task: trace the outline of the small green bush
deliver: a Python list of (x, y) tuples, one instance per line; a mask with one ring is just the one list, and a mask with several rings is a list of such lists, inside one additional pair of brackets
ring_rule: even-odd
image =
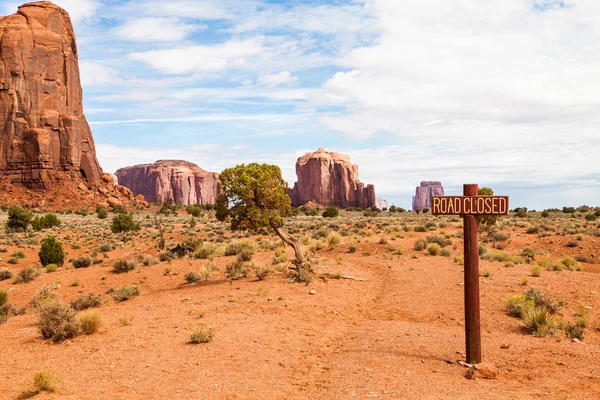
[(322, 215), (325, 218), (334, 218), (338, 216), (339, 216), (339, 210), (334, 206), (328, 206), (325, 210)]
[(544, 307), (533, 307), (524, 310), (522, 318), (525, 328), (531, 332), (535, 336), (542, 337), (553, 333), (556, 327), (554, 319), (549, 310)]
[(59, 218), (54, 214), (50, 213), (43, 216), (37, 216), (33, 219), (32, 224), (33, 230), (40, 231), (45, 229), (49, 229), (55, 226), (60, 226), (61, 222)]
[(131, 214), (118, 214), (113, 217), (111, 228), (112, 232), (115, 233), (134, 231), (139, 231), (141, 228), (139, 224), (134, 221)]
[(38, 254), (40, 261), (43, 266), (50, 264), (55, 264), (59, 266), (63, 265), (65, 256), (61, 243), (55, 237), (51, 236), (43, 240), (40, 250)]
[(27, 210), (22, 207), (17, 205), (9, 206), (8, 213), (7, 230), (10, 231), (25, 232), (28, 226), (31, 222), (33, 217), (33, 213), (31, 211)]
[(104, 208), (99, 208), (97, 211), (97, 217), (102, 220), (107, 218), (108, 216), (108, 211)]
[(226, 248), (224, 254), (225, 256), (229, 256), (238, 255), (242, 261), (249, 261), (252, 259), (254, 252), (254, 246), (250, 242), (246, 241), (239, 241), (235, 242), (231, 242)]
[(190, 205), (186, 207), (186, 212), (196, 218), (200, 217), (202, 213), (202, 208), (201, 206), (196, 204), (197, 205)]

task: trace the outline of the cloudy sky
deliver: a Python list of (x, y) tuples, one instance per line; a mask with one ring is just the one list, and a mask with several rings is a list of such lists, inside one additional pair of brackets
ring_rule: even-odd
[[(497, 194), (511, 195), (511, 206), (539, 208), (600, 204), (600, 0), (74, 0), (56, 0), (73, 18), (78, 41), (86, 117), (90, 120), (102, 169), (111, 173), (121, 167), (163, 159), (186, 159), (214, 172), (239, 163), (256, 161), (279, 164), (290, 185), (295, 181), (294, 163), (298, 156), (321, 147), (348, 154), (360, 167), (361, 181), (375, 184), (378, 197), (407, 208), (420, 180), (441, 180), (448, 194), (460, 194), (463, 182), (493, 187)], [(4, 15), (15, 12), (18, 2), (3, 0)]]

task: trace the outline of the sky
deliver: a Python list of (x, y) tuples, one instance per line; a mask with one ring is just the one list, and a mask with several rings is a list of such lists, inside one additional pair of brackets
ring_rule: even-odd
[[(71, 14), (77, 37), (86, 116), (91, 126), (100, 163), (105, 172), (160, 159), (183, 159), (196, 163), (205, 170), (217, 172), (240, 163), (263, 162), (278, 164), (291, 187), (295, 181), (296, 158), (321, 148), (350, 155), (352, 162), (359, 165), (360, 181), (375, 184), (377, 197), (407, 209), (421, 180), (441, 180), (447, 194), (462, 195), (462, 183), (474, 183), (493, 188), (496, 194), (511, 196), (511, 208), (525, 206), (531, 209), (600, 204), (600, 0), (72, 0), (54, 0)], [(15, 12), (19, 2), (8, 0), (0, 5), (4, 15)]]

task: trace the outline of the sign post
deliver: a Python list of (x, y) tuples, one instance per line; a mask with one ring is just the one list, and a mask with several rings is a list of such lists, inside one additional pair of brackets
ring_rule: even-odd
[(479, 290), (479, 274), (478, 215), (508, 215), (508, 196), (478, 196), (478, 184), (465, 184), (463, 190), (463, 196), (434, 196), (432, 200), (433, 204), (432, 211), (433, 215), (462, 215), (464, 219), (464, 293), (465, 315), (466, 357), (466, 362), (472, 364), (481, 363), (480, 303)]

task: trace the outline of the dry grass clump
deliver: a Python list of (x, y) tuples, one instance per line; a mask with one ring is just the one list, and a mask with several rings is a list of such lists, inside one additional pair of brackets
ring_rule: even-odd
[(18, 399), (27, 399), (32, 397), (44, 391), (53, 393), (57, 391), (61, 378), (49, 370), (37, 372), (34, 376), (34, 381), (32, 387), (23, 391), (19, 394)]
[(0, 270), (0, 281), (6, 280), (12, 278), (13, 275), (11, 271), (7, 269), (4, 269)]
[(36, 267), (28, 267), (18, 272), (13, 281), (13, 283), (17, 284), (22, 283), (27, 283), (32, 281), (41, 274), (41, 269)]
[(92, 264), (92, 260), (90, 257), (82, 256), (83, 257), (79, 257), (72, 260), (72, 264), (75, 269), (83, 268), (87, 268), (91, 266)]
[(128, 286), (123, 286), (119, 288), (110, 290), (112, 298), (116, 301), (119, 302), (125, 301), (140, 294), (140, 289), (134, 285)]
[(87, 310), (85, 309), (99, 307), (102, 303), (101, 297), (92, 293), (88, 293), (80, 295), (71, 301), (70, 304), (73, 309), (77, 311)]
[(564, 303), (560, 300), (556, 300), (549, 295), (534, 288), (531, 288), (522, 295), (510, 297), (505, 303), (509, 315), (520, 318), (525, 329), (535, 336), (544, 336), (554, 333), (558, 325), (555, 320), (554, 316), (562, 307)]
[(436, 243), (431, 243), (427, 248), (428, 253), (433, 256), (438, 256), (441, 250), (441, 249), (440, 245)]
[(83, 333), (87, 335), (93, 334), (93, 333), (97, 332), (102, 323), (100, 314), (98, 310), (88, 310), (81, 313), (79, 317), (80, 328)]
[(201, 281), (202, 278), (200, 274), (194, 271), (188, 271), (185, 275), (184, 277), (187, 282), (192, 284)]
[(192, 330), (189, 337), (189, 343), (194, 344), (206, 343), (211, 342), (215, 334), (215, 330), (211, 327), (199, 327)]
[(113, 272), (120, 274), (121, 273), (125, 273), (133, 270), (137, 267), (137, 263), (135, 261), (129, 260), (119, 260), (114, 263), (113, 268)]

